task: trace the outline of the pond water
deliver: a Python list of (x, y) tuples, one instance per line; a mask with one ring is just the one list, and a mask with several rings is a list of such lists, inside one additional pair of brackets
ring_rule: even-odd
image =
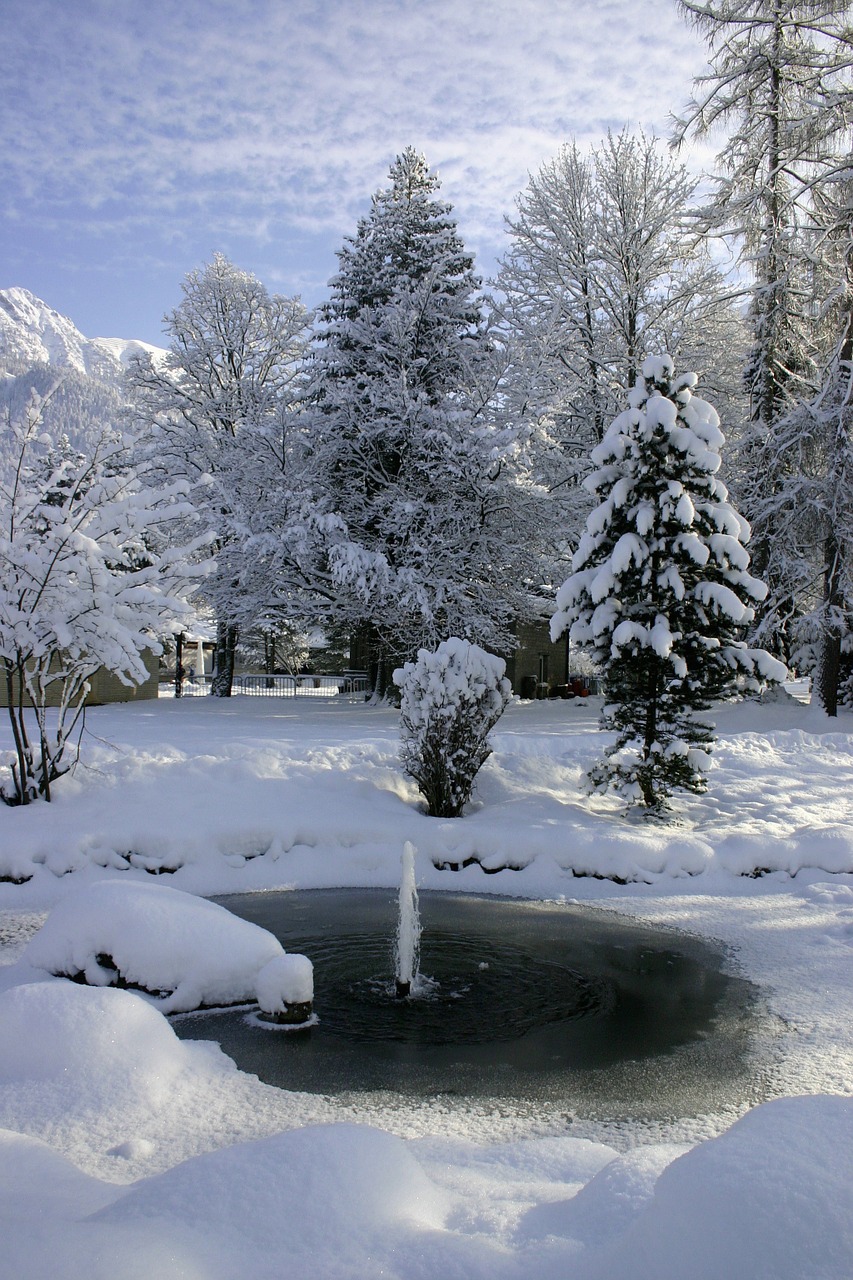
[(241, 1068), (280, 1088), (341, 1096), (383, 1093), (423, 1099), (443, 1096), (554, 1105), (585, 1117), (660, 1119), (699, 1114), (754, 1098), (757, 1068), (751, 1045), (764, 1012), (755, 987), (732, 971), (724, 952), (704, 940), (648, 927), (606, 911), (575, 904), (542, 903), (447, 893), (421, 893), (421, 997), (395, 999), (393, 949), (398, 895), (384, 890), (318, 890), (237, 895), (219, 898), (223, 906), (273, 932), (289, 951), (303, 952), (314, 962), (316, 1025), (307, 1031), (286, 1032), (258, 1027), (245, 1009), (198, 1013), (174, 1020), (177, 1033), (185, 1038), (215, 1038)]

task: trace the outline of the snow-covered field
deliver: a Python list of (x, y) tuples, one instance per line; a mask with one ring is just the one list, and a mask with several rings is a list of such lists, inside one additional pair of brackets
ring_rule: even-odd
[[(89, 1280), (385, 1277), (567, 1280), (850, 1279), (853, 1258), (853, 716), (831, 721), (800, 701), (782, 697), (719, 709), (719, 743), (706, 797), (686, 799), (666, 827), (624, 817), (617, 801), (584, 796), (581, 776), (600, 752), (596, 702), (513, 704), (500, 722), (469, 813), (456, 822), (426, 818), (397, 763), (397, 715), (393, 710), (315, 701), (173, 699), (90, 710), (78, 768), (56, 788), (56, 802), (0, 815), (0, 1278)], [(273, 888), (396, 885), (404, 841), (415, 844), (420, 887), (588, 902), (723, 941), (740, 971), (762, 987), (772, 1017), (759, 1045), (763, 1099), (744, 1116), (714, 1113), (658, 1125), (525, 1123), (486, 1106), (358, 1109), (324, 1097), (280, 1092), (237, 1070), (214, 1045), (178, 1040), (162, 1012), (136, 994), (51, 980), (22, 958), (26, 942), (53, 905), (97, 879), (165, 885), (204, 895)]]

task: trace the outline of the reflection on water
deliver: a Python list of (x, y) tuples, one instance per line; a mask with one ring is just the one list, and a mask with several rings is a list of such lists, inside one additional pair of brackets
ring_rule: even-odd
[(747, 1097), (751, 1085), (750, 1034), (759, 1011), (754, 986), (724, 971), (724, 956), (704, 941), (646, 927), (610, 913), (577, 905), (543, 904), (468, 895), (420, 893), (422, 933), (420, 970), (425, 979), (419, 999), (395, 1000), (393, 950), (397, 904), (394, 892), (375, 890), (321, 890), (228, 896), (219, 900), (235, 913), (275, 933), (287, 949), (305, 953), (314, 963), (316, 1027), (301, 1034), (273, 1035), (249, 1024), (244, 1011), (199, 1014), (174, 1021), (183, 1038), (213, 1038), (244, 1069), (281, 1088), (327, 1094), (385, 1091), (423, 1098), (439, 1095), (545, 1102), (594, 1117), (665, 1118), (714, 1110)]

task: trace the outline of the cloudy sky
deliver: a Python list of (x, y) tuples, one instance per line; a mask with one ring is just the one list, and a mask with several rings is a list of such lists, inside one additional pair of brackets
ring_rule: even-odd
[(482, 274), (490, 275), (504, 247), (504, 218), (530, 174), (574, 136), (584, 146), (625, 125), (667, 136), (670, 112), (682, 108), (705, 61), (704, 44), (677, 14), (675, 0), (0, 0), (0, 287), (23, 285), (69, 316), (87, 336), (122, 336), (162, 342), (161, 317), (179, 301), (182, 276), (220, 250), (272, 289), (318, 303), (336, 266), (335, 251), (366, 209), (396, 153), (409, 143), (427, 154)]

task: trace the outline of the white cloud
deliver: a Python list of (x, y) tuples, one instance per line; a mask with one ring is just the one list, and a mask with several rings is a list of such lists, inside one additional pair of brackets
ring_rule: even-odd
[(260, 244), (274, 237), (286, 248), (287, 236), (321, 232), (337, 245), (383, 180), (394, 154), (411, 142), (440, 170), (465, 236), (492, 256), (501, 248), (503, 219), (528, 176), (571, 135), (588, 144), (625, 123), (665, 133), (670, 111), (681, 107), (705, 58), (699, 38), (679, 20), (673, 0), (579, 0), (558, 4), (549, 0), (279, 0), (148, 0), (142, 5), (101, 0), (30, 0), (27, 5), (7, 5), (0, 69), (3, 79), (6, 146), (0, 161), (0, 182), (7, 208), (35, 234), (70, 218), (80, 232), (129, 235), (196, 242), (203, 227), (213, 239), (230, 233)]

